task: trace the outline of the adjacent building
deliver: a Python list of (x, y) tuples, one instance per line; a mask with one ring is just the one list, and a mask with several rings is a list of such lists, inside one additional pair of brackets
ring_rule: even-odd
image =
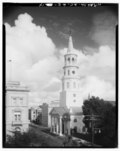
[(54, 100), (53, 102), (52, 100), (50, 104), (44, 103), (43, 103), (41, 107), (42, 109), (42, 125), (50, 128), (51, 126), (51, 118), (50, 113), (54, 106), (55, 107), (59, 107), (60, 105), (60, 104), (59, 100)]
[(34, 106), (36, 107), (31, 107), (29, 110), (29, 120), (32, 122), (36, 122), (41, 123), (41, 119), (40, 119), (42, 112), (41, 106)]
[(10, 81), (6, 83), (6, 101), (5, 105), (6, 113), (6, 134), (10, 134), (10, 135), (16, 131), (22, 131), (20, 132), (27, 131), (29, 127), (28, 112), (28, 95), (29, 89), (25, 86), (21, 85), (20, 82), (12, 81)]

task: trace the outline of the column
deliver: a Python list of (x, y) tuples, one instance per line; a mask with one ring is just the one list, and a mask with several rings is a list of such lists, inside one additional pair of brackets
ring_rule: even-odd
[(51, 125), (50, 132), (52, 132), (52, 114), (51, 117)]
[(62, 116), (60, 116), (60, 136), (62, 136)]
[(59, 126), (58, 123), (59, 125), (58, 120), (58, 116), (57, 118), (57, 134), (59, 134)]
[(53, 133), (55, 133), (55, 117), (53, 117), (53, 124), (54, 122), (53, 127)]
[(67, 121), (67, 123), (68, 135), (71, 135), (70, 128), (70, 121)]

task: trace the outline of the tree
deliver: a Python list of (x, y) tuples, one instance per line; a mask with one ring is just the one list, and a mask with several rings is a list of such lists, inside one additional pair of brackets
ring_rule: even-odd
[(85, 100), (82, 107), (84, 116), (83, 122), (84, 122), (86, 127), (88, 128), (88, 132), (90, 133), (92, 132), (91, 121), (92, 120), (90, 120), (92, 116), (95, 118), (94, 126), (95, 128), (99, 128), (101, 129), (101, 133), (99, 135), (99, 141), (101, 136), (104, 146), (113, 146), (113, 147), (117, 145), (116, 142), (117, 142), (116, 129), (116, 107), (114, 106), (110, 103), (99, 98), (100, 97), (94, 97), (94, 96), (89, 99), (90, 100)]
[(107, 143), (108, 141), (109, 146), (117, 146), (117, 131), (116, 116), (116, 107), (110, 106), (109, 104), (109, 108), (108, 106), (107, 104), (107, 106), (108, 108), (105, 110), (102, 122), (101, 126), (102, 124), (102, 131), (103, 129), (102, 134), (102, 136)]
[[(95, 126), (98, 127), (99, 127), (101, 123), (99, 121), (100, 119), (103, 115), (104, 110), (105, 106), (104, 105), (104, 101), (103, 99), (99, 99), (99, 97), (93, 97), (95, 96), (91, 97), (89, 100), (85, 100), (82, 107), (83, 111), (83, 113), (85, 116), (83, 120), (83, 123), (84, 121), (86, 127), (88, 128), (88, 132), (91, 132), (92, 128), (91, 127), (91, 123), (90, 119), (93, 114), (95, 119), (96, 117), (96, 122), (94, 122)], [(98, 118), (98, 122), (97, 120)]]
[(5, 147), (35, 147), (48, 146), (47, 142), (46, 141), (42, 136), (40, 137), (37, 135), (36, 134), (33, 130), (29, 130), (28, 132), (22, 132), (24, 133), (16, 132), (15, 132), (13, 136), (8, 135), (7, 137), (7, 141), (6, 142)]

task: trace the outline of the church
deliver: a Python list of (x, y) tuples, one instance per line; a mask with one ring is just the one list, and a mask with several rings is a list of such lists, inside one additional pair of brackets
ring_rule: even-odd
[(66, 134), (70, 135), (72, 131), (73, 130), (79, 133), (82, 133), (86, 131), (85, 126), (82, 120), (83, 120), (83, 116), (84, 118), (82, 111), (83, 100), (82, 95), (80, 89), (80, 81), (78, 61), (78, 57), (74, 50), (73, 45), (72, 36), (70, 35), (69, 37), (67, 53), (64, 56), (63, 79), (62, 77), (62, 90), (60, 93), (60, 106), (58, 107), (53, 107), (50, 113), (51, 119), (51, 132), (61, 135), (65, 135)]

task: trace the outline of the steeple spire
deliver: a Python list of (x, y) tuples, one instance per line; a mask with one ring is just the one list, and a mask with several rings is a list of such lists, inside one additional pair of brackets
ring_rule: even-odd
[(72, 52), (73, 48), (73, 44), (71, 31), (70, 29), (69, 35), (68, 48), (68, 52)]

